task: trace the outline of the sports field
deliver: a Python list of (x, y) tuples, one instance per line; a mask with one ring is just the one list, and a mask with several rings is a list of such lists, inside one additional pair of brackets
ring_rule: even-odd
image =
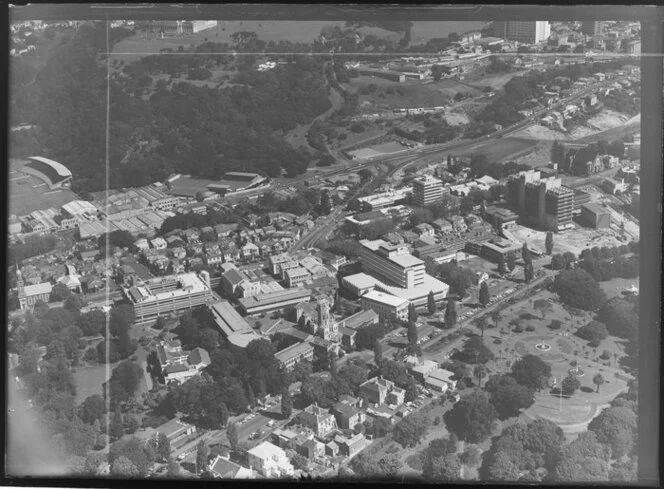
[(64, 189), (50, 191), (47, 185), (35, 176), (22, 174), (17, 170), (10, 170), (8, 190), (9, 194), (9, 214), (19, 216), (25, 215), (37, 210), (51, 208), (58, 208), (67, 203), (78, 198), (76, 194), (70, 190)]

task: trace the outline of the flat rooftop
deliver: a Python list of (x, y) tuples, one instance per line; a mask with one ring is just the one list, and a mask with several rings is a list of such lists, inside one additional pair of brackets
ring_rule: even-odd
[(221, 301), (210, 305), (209, 307), (213, 314), (216, 323), (220, 328), (226, 337), (230, 336), (237, 333), (251, 333), (253, 330), (243, 317), (236, 311), (228, 301)]
[(394, 307), (402, 307), (408, 304), (408, 301), (399, 297), (385, 293), (373, 290), (363, 295), (362, 298)]
[(307, 297), (311, 295), (311, 291), (307, 289), (290, 289), (286, 290), (280, 291), (239, 299), (239, 301), (245, 308), (249, 308), (268, 305), (291, 300)]

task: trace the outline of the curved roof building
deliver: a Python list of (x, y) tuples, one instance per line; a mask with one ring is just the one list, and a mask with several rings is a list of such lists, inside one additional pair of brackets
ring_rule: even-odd
[(35, 176), (41, 179), (48, 185), (50, 189), (60, 188), (71, 184), (73, 176), (70, 170), (60, 163), (43, 157), (34, 156), (26, 158), (28, 161), (23, 168), (24, 172)]

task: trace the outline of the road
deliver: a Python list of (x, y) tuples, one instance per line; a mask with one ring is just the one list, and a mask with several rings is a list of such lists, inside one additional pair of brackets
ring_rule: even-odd
[[(390, 172), (390, 176), (410, 165), (419, 161), (425, 157), (438, 153), (448, 152), (452, 150), (468, 150), (473, 148), (510, 135), (535, 124), (537, 120), (546, 114), (572, 102), (611, 85), (621, 78), (595, 83), (590, 86), (576, 91), (571, 95), (553, 104), (538, 111), (531, 116), (512, 125), (480, 138), (469, 140), (460, 140), (444, 143), (434, 144), (412, 149), (407, 149), (397, 155), (389, 155), (362, 162), (352, 166), (318, 171), (315, 176), (308, 173), (295, 177), (276, 186), (289, 186), (313, 177), (326, 178), (334, 175), (346, 173), (356, 173), (361, 169), (374, 166), (379, 163), (391, 164), (396, 163), (395, 168)], [(586, 140), (588, 136), (579, 139)]]
[[(449, 332), (467, 327), (480, 316), (485, 316), (503, 305), (510, 299), (515, 297), (520, 294), (526, 293), (531, 290), (553, 274), (544, 270), (544, 274), (534, 279), (530, 284), (528, 288), (517, 288), (511, 293), (498, 300), (484, 308), (476, 309), (476, 312), (465, 319), (458, 322), (453, 329), (446, 329), (444, 334), (449, 334)], [(395, 333), (391, 333), (384, 338), (383, 355), (386, 358), (390, 358), (402, 348), (388, 345), (389, 338), (394, 338)], [(462, 335), (435, 352), (437, 355), (441, 353), (448, 353), (458, 346), (467, 339)], [(430, 334), (430, 332), (436, 329), (431, 325), (424, 325), (417, 329), (420, 337)], [(422, 351), (431, 346), (440, 340), (440, 335), (427, 341), (420, 345)]]

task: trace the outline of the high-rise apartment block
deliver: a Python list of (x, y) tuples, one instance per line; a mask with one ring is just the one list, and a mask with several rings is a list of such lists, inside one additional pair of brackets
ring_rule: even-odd
[(550, 35), (550, 25), (548, 21), (502, 21), (498, 22), (494, 22), (492, 28), (494, 36), (508, 40), (531, 44), (537, 43), (542, 41), (546, 41)]
[(437, 202), (441, 200), (443, 193), (443, 188), (442, 181), (437, 178), (429, 176), (417, 177), (413, 182), (413, 204), (419, 207), (424, 207)]
[(562, 181), (558, 178), (541, 179), (539, 172), (530, 170), (513, 176), (508, 183), (508, 203), (519, 215), (522, 221), (526, 224), (557, 231), (570, 227), (572, 223), (572, 215), (574, 208), (574, 192), (569, 188), (562, 186)]
[(581, 32), (586, 35), (591, 35), (589, 36), (597, 35), (602, 33), (603, 22), (595, 21), (583, 21), (581, 25)]

